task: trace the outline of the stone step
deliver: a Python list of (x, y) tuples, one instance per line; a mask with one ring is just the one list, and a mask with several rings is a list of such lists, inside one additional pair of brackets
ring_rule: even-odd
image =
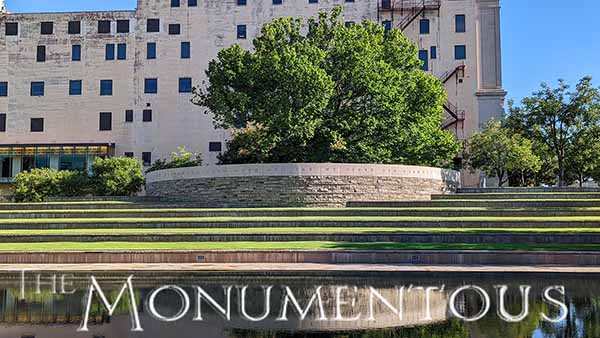
[(439, 209), (423, 208), (401, 209), (372, 209), (350, 208), (328, 209), (283, 209), (279, 210), (257, 209), (238, 209), (226, 210), (218, 209), (210, 210), (204, 209), (192, 210), (191, 209), (147, 209), (131, 210), (127, 209), (85, 210), (42, 210), (0, 211), (0, 220), (33, 219), (69, 219), (76, 218), (80, 219), (91, 218), (153, 218), (204, 217), (314, 217), (322, 216), (327, 217), (339, 216), (356, 217), (374, 217), (378, 216), (385, 217), (401, 216), (414, 217), (563, 217), (586, 216), (600, 216), (600, 208), (594, 209), (558, 209), (554, 208), (542, 209), (471, 209), (449, 208)]
[(251, 228), (285, 228), (308, 227), (354, 228), (358, 227), (365, 228), (373, 227), (402, 228), (540, 228), (600, 228), (600, 220), (550, 220), (546, 221), (524, 220), (498, 220), (494, 221), (484, 220), (352, 220), (257, 220), (248, 219), (248, 220), (214, 221), (169, 221), (165, 220), (151, 221), (143, 220), (120, 222), (109, 220), (96, 220), (88, 222), (77, 222), (73, 223), (59, 220), (48, 220), (44, 222), (0, 222), (0, 230), (45, 230), (55, 229), (59, 230), (78, 229), (184, 229), (196, 228), (201, 229), (217, 228), (228, 229)]
[(505, 188), (458, 188), (456, 193), (574, 193), (583, 192), (600, 193), (600, 188), (596, 187), (585, 187), (581, 188), (577, 187), (533, 187), (531, 188), (507, 187)]
[(0, 210), (64, 210), (115, 209), (142, 209), (175, 208), (196, 208), (199, 206), (195, 203), (167, 203), (163, 202), (159, 203), (152, 202), (134, 203), (118, 201), (98, 201), (84, 202), (55, 202), (33, 203), (0, 203)]
[(553, 200), (558, 199), (581, 200), (600, 200), (600, 193), (588, 192), (590, 193), (464, 193), (436, 195), (431, 196), (432, 200), (446, 200), (450, 199), (461, 200), (533, 200), (531, 199), (540, 200)]
[(588, 200), (567, 199), (551, 200), (537, 200), (533, 199), (525, 200), (464, 200), (442, 199), (427, 201), (351, 201), (347, 203), (347, 207), (356, 208), (356, 207), (377, 208), (415, 208), (424, 207), (437, 208), (442, 207), (465, 208), (471, 207), (512, 209), (529, 208), (573, 208), (600, 207), (600, 199)]
[(375, 233), (346, 234), (334, 233), (312, 233), (242, 234), (138, 234), (108, 235), (104, 234), (92, 235), (64, 235), (0, 236), (0, 243), (81, 242), (228, 242), (283, 242), (306, 241), (327, 241), (364, 243), (371, 242), (424, 243), (454, 243), (477, 244), (492, 243), (496, 244), (503, 243), (507, 244), (516, 243), (524, 244), (528, 243), (533, 244), (600, 244), (600, 233), (485, 233), (429, 233), (423, 232)]

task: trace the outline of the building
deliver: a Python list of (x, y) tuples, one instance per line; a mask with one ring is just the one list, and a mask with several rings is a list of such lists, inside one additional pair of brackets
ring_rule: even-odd
[(202, 153), (205, 164), (214, 164), (229, 134), (227, 130), (214, 130), (211, 115), (190, 102), (192, 86), (201, 86), (205, 78), (204, 70), (220, 49), (236, 43), (248, 49), (263, 24), (282, 16), (314, 16), (320, 11), (343, 5), (345, 21), (356, 22), (368, 19), (380, 22), (387, 28), (398, 27), (419, 46), (423, 69), (439, 77), (445, 84), (448, 93), (447, 118), (442, 127), (453, 131), (463, 141), (491, 117), (500, 118), (505, 94), (502, 86), (500, 46), (499, 0), (138, 0), (137, 10), (93, 12), (0, 14), (0, 169), (3, 180), (10, 180), (20, 171), (35, 167), (89, 168), (93, 156), (133, 156), (148, 164), (157, 159), (167, 157), (180, 146)]

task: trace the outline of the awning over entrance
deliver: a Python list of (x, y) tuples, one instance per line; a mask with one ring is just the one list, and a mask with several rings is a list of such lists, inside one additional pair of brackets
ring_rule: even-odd
[(0, 156), (27, 156), (51, 154), (82, 154), (100, 156), (110, 156), (114, 155), (115, 143), (72, 143), (70, 144), (0, 144)]

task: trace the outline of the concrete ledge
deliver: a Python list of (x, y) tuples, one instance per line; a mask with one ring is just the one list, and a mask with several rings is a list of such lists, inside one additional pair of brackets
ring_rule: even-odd
[(516, 262), (521, 265), (584, 266), (595, 266), (600, 265), (600, 252), (557, 252), (487, 251), (334, 251), (175, 251), (166, 252), (153, 251), (137, 252), (58, 252), (54, 253), (22, 252), (5, 252), (0, 255), (0, 264), (127, 264), (136, 263), (151, 264), (158, 263), (171, 264), (175, 263), (182, 264), (198, 263), (219, 264), (225, 263), (230, 264), (267, 263), (272, 264), (305, 264), (309, 263), (324, 264), (400, 264), (423, 265), (479, 265), (514, 266)]
[(507, 187), (505, 188), (461, 188), (457, 189), (457, 193), (571, 193), (588, 192), (592, 193), (596, 192), (600, 192), (600, 188), (588, 187), (578, 188), (580, 187), (555, 187), (547, 188), (543, 187), (521, 188), (513, 187), (515, 188)]
[(454, 192), (459, 185), (461, 175), (455, 171), (437, 168), (398, 165), (364, 164), (300, 163), (298, 164), (262, 164), (214, 166), (171, 169), (153, 172), (147, 175), (147, 194), (169, 201), (196, 201), (199, 206), (216, 207), (322, 206), (342, 207), (350, 200), (429, 200), (431, 194)]

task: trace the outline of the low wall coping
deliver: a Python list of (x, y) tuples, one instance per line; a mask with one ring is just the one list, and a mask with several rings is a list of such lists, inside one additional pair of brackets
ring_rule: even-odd
[(453, 170), (429, 167), (381, 164), (352, 164), (330, 163), (286, 163), (284, 164), (252, 164), (230, 165), (220, 165), (180, 168), (161, 170), (148, 173), (146, 178), (148, 183), (184, 179), (242, 177), (291, 176), (293, 177), (305, 176), (376, 177), (400, 177), (442, 180), (456, 183), (460, 182), (460, 173)]

